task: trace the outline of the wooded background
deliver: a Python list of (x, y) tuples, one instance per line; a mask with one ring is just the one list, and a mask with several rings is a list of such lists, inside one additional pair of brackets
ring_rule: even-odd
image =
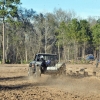
[(81, 58), (83, 58), (88, 54), (92, 54), (96, 57), (100, 58), (100, 21), (99, 17), (94, 17), (90, 16), (86, 19), (82, 19), (81, 17), (77, 16), (75, 12), (73, 11), (65, 11), (60, 8), (58, 9), (53, 9), (55, 10), (51, 13), (38, 13), (34, 10), (32, 9), (28, 9), (21, 7), (21, 5), (20, 0), (6, 0), (6, 3), (2, 0), (0, 2), (0, 61), (2, 61), (3, 53), (3, 41), (2, 43), (3, 35), (3, 21), (5, 24), (5, 59), (6, 63), (27, 63), (33, 60), (35, 54), (38, 53), (51, 53), (56, 54), (59, 56), (59, 60), (77, 60)]

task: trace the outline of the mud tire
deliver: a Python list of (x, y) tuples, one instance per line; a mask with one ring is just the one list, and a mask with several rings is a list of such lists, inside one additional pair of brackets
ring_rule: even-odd
[(41, 70), (40, 66), (36, 66), (36, 72), (34, 74), (35, 77), (37, 78), (41, 77)]
[(56, 73), (60, 76), (62, 75), (65, 76), (66, 74), (66, 66), (64, 62), (58, 70), (58, 73)]

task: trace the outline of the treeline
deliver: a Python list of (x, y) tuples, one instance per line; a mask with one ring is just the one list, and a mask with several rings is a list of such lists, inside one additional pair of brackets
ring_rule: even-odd
[[(76, 60), (79, 58), (83, 58), (88, 54), (92, 54), (96, 57), (100, 57), (100, 19), (95, 19), (97, 18), (90, 17), (87, 19), (83, 19), (79, 17), (76, 16), (75, 12), (71, 11), (65, 11), (61, 9), (54, 9), (54, 12), (50, 13), (37, 13), (32, 9), (28, 9), (16, 6), (20, 4), (20, 0), (15, 0), (17, 1), (16, 5), (13, 5), (14, 4), (10, 2), (10, 6), (5, 5), (6, 11), (7, 12), (7, 9), (11, 8), (11, 4), (14, 6), (12, 8), (14, 12), (7, 13), (5, 13), (5, 21), (5, 59), (6, 63), (27, 63), (32, 60), (35, 54), (38, 53), (51, 53), (58, 54), (59, 56), (59, 60), (68, 60), (72, 59)], [(0, 60), (2, 61), (3, 52), (3, 48), (2, 37), (3, 39), (2, 32), (2, 16), (0, 19)], [(2, 13), (2, 8), (0, 11), (0, 15), (3, 15), (4, 13)]]

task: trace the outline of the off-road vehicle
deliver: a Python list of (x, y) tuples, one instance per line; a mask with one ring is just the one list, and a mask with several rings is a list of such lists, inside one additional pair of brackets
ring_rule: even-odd
[[(29, 67), (28, 74), (30, 76), (40, 77), (42, 73), (43, 74), (49, 74), (54, 75), (52, 74), (59, 75), (65, 75), (66, 71), (66, 68), (65, 63), (61, 62), (58, 61), (58, 58), (56, 54), (38, 53), (37, 55), (36, 53), (34, 60), (29, 63)], [(45, 59), (43, 60), (41, 60), (41, 59), (42, 56), (42, 59)], [(42, 63), (46, 62), (45, 63), (45, 64)]]

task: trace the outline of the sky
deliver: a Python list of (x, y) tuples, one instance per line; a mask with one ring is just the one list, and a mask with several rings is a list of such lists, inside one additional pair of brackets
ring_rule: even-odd
[(100, 18), (100, 0), (21, 0), (22, 5), (20, 5), (24, 8), (31, 9), (31, 8), (37, 12), (38, 13), (45, 13), (49, 12), (53, 13), (53, 12), (55, 8), (58, 9), (60, 8), (65, 11), (73, 11), (77, 14), (76, 15), (81, 17), (82, 18), (88, 18), (89, 16), (97, 18)]

